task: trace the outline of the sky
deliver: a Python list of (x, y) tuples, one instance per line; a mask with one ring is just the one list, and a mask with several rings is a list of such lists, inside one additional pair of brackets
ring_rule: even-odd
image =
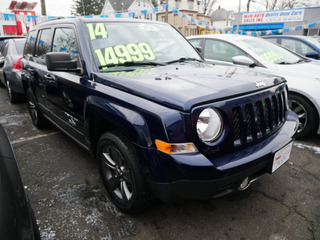
[[(46, 7), (47, 15), (52, 16), (70, 16), (71, 14), (71, 7), (73, 4), (73, 0), (45, 0), (46, 4)], [(232, 10), (236, 12), (238, 12), (238, 8), (239, 0), (218, 0), (218, 2), (214, 5), (214, 9), (216, 9), (220, 6), (228, 10)], [(0, 8), (0, 12), (8, 12), (8, 8), (11, 2), (11, 0), (1, 0)], [(40, 15), (41, 11), (40, 0), (28, 0), (31, 2), (36, 1), (38, 2), (38, 4), (35, 8), (36, 13)], [(257, 3), (252, 3), (251, 6), (251, 10), (263, 10), (265, 9), (261, 9), (261, 6), (257, 6)], [(242, 0), (241, 3), (241, 11), (246, 11), (246, 0)], [(312, 1), (318, 6), (320, 5), (320, 0), (309, 0)], [(21, 1), (23, 0), (19, 0), (17, 1)]]

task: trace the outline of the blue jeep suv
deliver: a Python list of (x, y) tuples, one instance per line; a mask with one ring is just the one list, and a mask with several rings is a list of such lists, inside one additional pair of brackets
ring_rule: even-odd
[(119, 209), (127, 213), (136, 213), (150, 206), (154, 197), (166, 201), (174, 201), (181, 198), (206, 199), (223, 195), (239, 189), (244, 190), (252, 182), (265, 173), (272, 173), (288, 160), (298, 124), (297, 116), (288, 109), (287, 94), (287, 87), (284, 79), (276, 76), (263, 74), (244, 68), (217, 66), (205, 62), (188, 41), (173, 27), (165, 23), (128, 19), (80, 18), (51, 20), (38, 25), (29, 32), (22, 61), (24, 82), (27, 93), (28, 108), (34, 125), (39, 128), (44, 127), (48, 121), (52, 123), (95, 157), (99, 167), (102, 180), (111, 199)]

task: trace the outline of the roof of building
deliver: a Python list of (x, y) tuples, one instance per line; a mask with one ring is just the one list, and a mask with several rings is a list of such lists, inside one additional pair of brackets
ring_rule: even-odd
[[(109, 1), (113, 8), (115, 12), (119, 12), (128, 10), (135, 0), (109, 0)], [(138, 0), (141, 2), (151, 2), (148, 0)]]
[(109, 1), (112, 6), (114, 10), (115, 11), (120, 12), (124, 10), (126, 10), (131, 6), (134, 1), (134, 0), (111, 0)]
[(214, 11), (211, 15), (211, 20), (214, 21), (219, 21), (228, 20), (230, 19), (230, 15), (234, 12), (232, 11), (227, 11), (226, 9), (222, 8), (219, 7), (218, 9)]

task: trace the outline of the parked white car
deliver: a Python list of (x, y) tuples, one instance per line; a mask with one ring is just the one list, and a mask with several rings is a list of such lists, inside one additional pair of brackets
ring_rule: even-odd
[(285, 49), (278, 45), (259, 38), (242, 35), (215, 34), (211, 35), (203, 35), (188, 37), (192, 45), (198, 49), (206, 60), (216, 64), (231, 65), (235, 64), (247, 66), (256, 69), (256, 70), (278, 75), (283, 77), (287, 80), (289, 89), (289, 106), (299, 117), (299, 122), (298, 137), (304, 137), (316, 132), (320, 133), (319, 119), (320, 113), (320, 65), (319, 61), (313, 61)]

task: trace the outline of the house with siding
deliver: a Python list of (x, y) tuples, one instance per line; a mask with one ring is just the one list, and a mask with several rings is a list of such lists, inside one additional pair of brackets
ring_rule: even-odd
[[(153, 12), (154, 7), (151, 1), (152, 0), (106, 0), (104, 6), (102, 10), (101, 15), (111, 15), (122, 13), (124, 18), (125, 17), (129, 17), (128, 13), (133, 12), (135, 13), (135, 18), (141, 19), (156, 20), (156, 16)], [(140, 11), (144, 11), (147, 10), (147, 11), (146, 15)]]

